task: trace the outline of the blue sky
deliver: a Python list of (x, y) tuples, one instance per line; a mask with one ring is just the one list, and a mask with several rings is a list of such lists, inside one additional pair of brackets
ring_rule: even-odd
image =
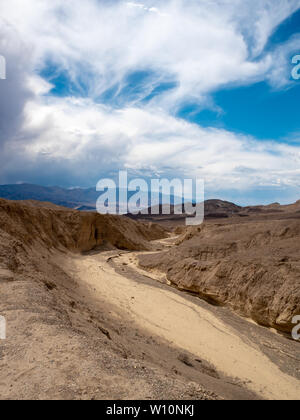
[[(290, 84), (280, 89), (274, 88), (266, 81), (237, 86), (229, 86), (211, 93), (213, 106), (199, 106), (198, 102), (184, 105), (177, 113), (178, 117), (203, 126), (220, 127), (230, 130), (252, 135), (261, 140), (267, 139), (286, 140), (295, 133), (300, 132), (300, 121), (298, 117), (298, 106), (300, 94), (300, 84), (291, 77)], [(108, 89), (95, 101), (117, 108), (139, 99), (144, 104), (165, 92), (176, 88), (178, 84), (176, 78), (167, 80), (160, 79), (158, 74), (147, 68), (127, 74), (124, 81), (124, 85), (120, 91), (118, 83)], [(69, 96), (88, 97), (89, 93), (88, 86), (77, 77), (76, 84), (65, 70), (61, 69), (48, 61), (39, 74), (53, 85), (49, 94), (62, 97)], [(266, 44), (263, 54), (268, 53), (300, 33), (300, 8), (282, 22), (274, 31)], [(144, 92), (144, 86), (152, 83), (148, 96)], [(300, 52), (300, 46), (290, 55), (290, 59)], [(83, 69), (84, 75), (88, 73), (88, 69)], [(290, 62), (290, 70), (294, 67)]]
[(207, 196), (228, 199), (242, 204), (295, 201), (300, 198), (300, 121), (298, 115), (300, 82), (292, 79), (292, 57), (300, 52), (300, 0), (278, 0), (276, 9), (272, 0), (216, 0), (212, 2), (208, 0), (158, 0), (139, 2), (94, 0), (47, 1), (28, 0), (26, 7), (21, 0), (13, 0), (0, 5), (0, 52), (7, 60), (7, 81), (0, 81), (0, 107), (1, 183), (29, 182), (50, 185), (90, 187), (102, 177), (116, 178), (119, 170), (127, 169), (132, 177), (200, 177), (205, 179)]
[[(181, 109), (178, 115), (200, 125), (220, 127), (250, 135), (262, 140), (271, 139), (295, 142), (294, 134), (300, 133), (299, 103), (300, 93), (300, 83), (290, 78), (290, 83), (278, 89), (265, 81), (239, 86), (229, 86), (212, 93), (214, 107), (202, 109), (196, 105), (189, 104)], [(300, 32), (300, 10), (297, 10), (276, 28), (265, 46), (264, 54), (287, 42)], [(299, 54), (300, 46), (293, 51), (286, 57), (291, 59), (294, 55)], [(289, 68), (293, 68), (292, 62)]]
[(220, 90), (213, 94), (213, 100), (219, 109), (201, 109), (196, 105), (190, 105), (182, 108), (179, 113), (181, 117), (201, 125), (219, 127), (225, 128), (229, 130), (251, 135), (262, 140), (270, 139), (288, 141), (293, 141), (293, 134), (300, 132), (300, 127), (299, 110), (298, 106), (300, 95), (300, 83), (295, 83), (294, 86), (287, 89), (279, 90), (274, 89), (264, 82), (260, 82), (251, 85)]

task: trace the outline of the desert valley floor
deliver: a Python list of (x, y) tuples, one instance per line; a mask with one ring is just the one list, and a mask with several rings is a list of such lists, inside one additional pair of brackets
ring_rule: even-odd
[[(253, 314), (252, 319), (236, 305), (234, 298), (227, 293), (228, 302), (221, 303), (211, 290), (212, 286), (206, 282), (205, 296), (198, 296), (196, 284), (184, 285), (176, 280), (170, 281), (174, 267), (162, 268), (180, 248), (185, 241), (192, 241), (200, 233), (178, 228), (176, 233), (169, 233), (159, 226), (138, 224), (131, 220), (100, 216), (75, 212), (39, 203), (15, 203), (1, 200), (0, 305), (0, 313), (6, 317), (8, 329), (7, 340), (0, 342), (0, 399), (267, 399), (300, 399), (300, 344), (288, 338), (288, 316), (272, 316), (283, 304), (285, 313), (292, 314), (299, 309), (299, 282), (296, 281), (294, 290), (284, 289), (285, 299), (272, 292), (268, 309), (261, 305), (255, 316), (252, 300), (242, 303)], [(254, 236), (265, 240), (277, 259), (284, 260), (270, 238), (278, 244), (277, 235), (285, 243), (283, 253), (291, 242), (300, 239), (288, 233), (273, 218), (266, 237), (260, 232), (253, 232), (249, 247), (254, 246)], [(214, 255), (213, 237), (215, 228), (228, 229), (224, 224), (216, 221), (203, 228), (209, 230), (211, 250), (208, 257), (201, 249), (203, 273), (210, 271)], [(278, 270), (289, 278), (298, 270), (298, 260), (291, 255), (291, 261), (279, 263)], [(230, 237), (230, 243), (222, 241), (226, 251), (225, 260), (232, 257), (228, 251), (237, 240)], [(282, 222), (289, 226), (299, 225), (298, 219), (289, 219)], [(291, 307), (285, 302), (290, 293), (296, 295)], [(188, 258), (182, 254), (186, 266), (192, 262), (190, 252)], [(239, 252), (244, 252), (244, 245), (238, 243)], [(256, 315), (262, 320), (259, 326), (255, 320)], [(256, 276), (251, 261), (252, 279)], [(221, 258), (218, 246), (217, 259)], [(246, 293), (252, 293), (249, 285)]]

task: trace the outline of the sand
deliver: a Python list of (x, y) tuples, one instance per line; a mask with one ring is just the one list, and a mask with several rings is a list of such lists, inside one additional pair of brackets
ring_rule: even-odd
[[(172, 236), (168, 238), (165, 230), (153, 224), (139, 224), (125, 218), (99, 216), (92, 213), (82, 213), (35, 203), (17, 203), (0, 200), (0, 314), (7, 320), (7, 339), (0, 342), (0, 399), (62, 400), (121, 399), (194, 399), (199, 400), (234, 399), (299, 399), (300, 369), (299, 344), (237, 315), (228, 307), (213, 306), (196, 296), (178, 289), (169, 281), (167, 272), (154, 265), (151, 255), (159, 258), (174, 251), (174, 265), (189, 253), (193, 243), (182, 249), (185, 240)], [(297, 263), (299, 221), (294, 217), (292, 222), (283, 221), (275, 226), (275, 237), (280, 236), (291, 260), (287, 265), (286, 258), (280, 254), (279, 270), (292, 270)], [(259, 243), (270, 255), (275, 253), (268, 236), (259, 234), (251, 244)], [(205, 232), (211, 237), (211, 230), (215, 230), (221, 241), (227, 238), (223, 230), (235, 228), (210, 224)], [(282, 291), (284, 297), (288, 297), (294, 287), (297, 291), (299, 277), (290, 275), (288, 284)], [(289, 310), (291, 299), (283, 299), (279, 306)], [(150, 261), (147, 270), (137, 264), (144, 259)], [(264, 282), (267, 293), (274, 283)], [(249, 253), (249, 261), (257, 255)], [(196, 252), (199, 246), (196, 233)], [(236, 224), (237, 234), (242, 228)]]
[(73, 273), (97, 295), (110, 304), (122, 309), (125, 316), (147, 331), (166, 340), (172, 345), (188, 351), (196, 356), (209, 362), (219, 371), (229, 376), (237, 378), (247, 387), (263, 398), (270, 399), (300, 399), (300, 381), (284, 373), (256, 346), (252, 343), (247, 343), (235, 330), (218, 318), (210, 311), (186, 299), (184, 295), (179, 295), (170, 288), (157, 288), (154, 279), (152, 284), (144, 284), (116, 272), (115, 268), (110, 265), (111, 258), (118, 258), (120, 266), (133, 265), (135, 254), (130, 253), (121, 255), (114, 252), (103, 253), (103, 254), (74, 258)]

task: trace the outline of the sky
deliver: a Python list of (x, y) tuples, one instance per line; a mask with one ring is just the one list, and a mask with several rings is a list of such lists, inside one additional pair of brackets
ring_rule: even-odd
[(6, 80), (0, 80), (0, 183), (30, 183), (68, 187), (94, 187), (100, 178), (116, 178), (119, 170), (128, 170), (130, 177), (155, 178), (159, 177), (200, 178), (205, 180), (206, 197), (224, 199), (242, 204), (290, 203), (300, 199), (300, 120), (298, 112), (300, 100), (300, 80), (292, 79), (292, 57), (300, 53), (300, 0), (177, 0), (128, 1), (122, 0), (9, 0), (0, 0), (0, 55), (6, 59)]

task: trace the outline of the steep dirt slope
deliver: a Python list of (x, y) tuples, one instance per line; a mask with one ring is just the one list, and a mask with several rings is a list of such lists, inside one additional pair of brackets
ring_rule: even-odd
[(98, 246), (109, 244), (121, 249), (138, 250), (150, 249), (149, 240), (159, 239), (166, 236), (164, 229), (156, 225), (150, 224), (138, 224), (126, 218), (120, 218), (116, 216), (106, 215), (100, 215), (96, 213), (85, 213), (66, 209), (51, 205), (31, 202), (13, 202), (4, 200), (0, 200), (0, 221), (1, 231), (7, 233), (16, 240), (21, 241), (23, 245), (30, 245), (38, 243), (49, 248), (65, 248), (72, 251), (88, 251)]
[(80, 252), (104, 245), (107, 249), (116, 246), (131, 249), (152, 249), (148, 239), (164, 236), (164, 231), (159, 227), (143, 225), (122, 218), (101, 216), (50, 208), (46, 204), (0, 202), (0, 314), (5, 317), (7, 324), (7, 339), (0, 342), (0, 399), (191, 399), (217, 399), (218, 395), (208, 391), (188, 377), (178, 377), (161, 364), (155, 363), (155, 353), (163, 344), (150, 337), (130, 321), (127, 325), (122, 312), (103, 301), (99, 295), (96, 300), (86, 285), (69, 275), (64, 269), (67, 260), (72, 262), (70, 250), (74, 251), (78, 258), (82, 258)]
[(142, 255), (139, 260), (140, 265), (147, 270), (158, 269), (166, 273), (169, 281), (183, 290), (194, 292), (212, 303), (220, 305), (229, 305), (241, 314), (248, 317), (265, 326), (273, 327), (281, 331), (290, 333), (292, 326), (292, 318), (300, 313), (300, 220), (286, 220), (270, 221), (266, 220), (241, 223), (207, 223), (198, 228), (188, 228), (178, 241), (177, 246), (161, 253)]

